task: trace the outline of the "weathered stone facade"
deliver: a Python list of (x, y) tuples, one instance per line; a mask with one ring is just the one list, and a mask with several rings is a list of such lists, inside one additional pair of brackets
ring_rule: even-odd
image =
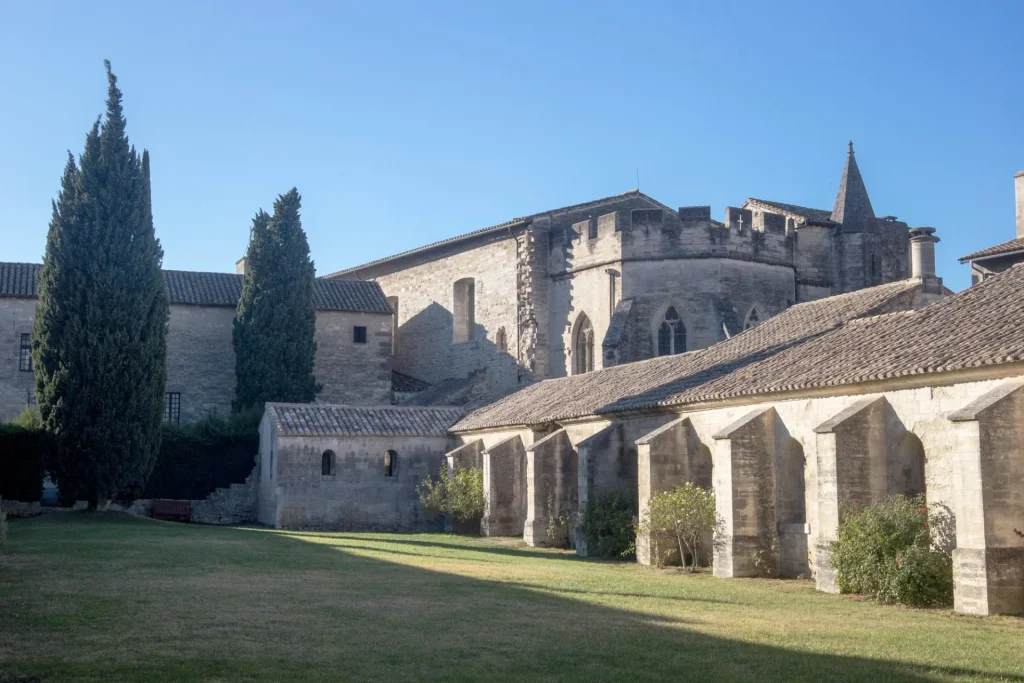
[[(232, 328), (240, 282), (238, 274), (165, 271), (170, 299), (167, 344), (167, 392), (179, 395), (179, 422), (192, 422), (208, 416), (229, 416), (234, 395), (235, 367)], [(391, 402), (391, 313), (380, 289), (373, 283), (356, 283), (358, 291), (348, 293), (345, 282), (338, 287), (319, 281), (315, 295), (317, 352), (313, 371), (322, 388), (318, 401), (373, 406)], [(21, 336), (32, 332), (36, 304), (35, 285), (38, 264), (0, 264), (0, 277), (17, 271), (20, 283), (17, 288), (0, 282), (0, 420), (10, 419), (34, 402), (34, 372), (19, 369)], [(366, 327), (366, 342), (357, 342), (354, 329)]]
[[(710, 207), (685, 207), (675, 210), (637, 191), (514, 220), (327, 276), (375, 280), (398, 308), (394, 368), (401, 373), (431, 383), (485, 373), (488, 389), (505, 392), (530, 381), (568, 376), (628, 362), (707, 347), (798, 303), (908, 277), (908, 226), (889, 217), (876, 219), (851, 148), (832, 212), (749, 198), (740, 208), (728, 207), (723, 222), (712, 220)], [(657, 339), (665, 320), (682, 332), (669, 343)], [(473, 327), (467, 340), (459, 331), (467, 323)], [(464, 297), (469, 282), (474, 296)]]

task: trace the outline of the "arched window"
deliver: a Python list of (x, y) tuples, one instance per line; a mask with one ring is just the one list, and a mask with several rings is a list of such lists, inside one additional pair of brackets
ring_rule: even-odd
[(799, 441), (790, 436), (784, 445), (779, 465), (779, 472), (777, 478), (777, 522), (787, 524), (802, 524), (806, 522), (805, 485), (805, 458), (803, 448)]
[(900, 439), (894, 452), (890, 457), (888, 494), (893, 495), (897, 494), (907, 496), (923, 495), (927, 494), (926, 487), (925, 470), (926, 458), (922, 442), (912, 431), (906, 431)]
[(679, 354), (686, 351), (686, 334), (685, 327), (676, 309), (670, 306), (665, 313), (658, 331), (658, 356)]
[(393, 450), (387, 450), (384, 456), (384, 477), (392, 477), (395, 475), (397, 464), (397, 453)]
[(322, 457), (322, 476), (332, 476), (335, 474), (336, 458), (335, 451), (328, 449), (323, 452)]
[(764, 318), (757, 306), (753, 306), (747, 314), (744, 324), (744, 330), (750, 329), (758, 325)]
[(581, 374), (592, 371), (594, 367), (594, 336), (592, 326), (586, 314), (582, 314), (577, 322), (573, 343), (574, 362), (575, 374)]
[(399, 298), (396, 296), (386, 298), (392, 310), (392, 356), (397, 355), (398, 347), (399, 315)]
[(472, 340), (475, 324), (475, 281), (471, 278), (465, 278), (455, 282), (453, 290), (453, 343), (467, 342)]

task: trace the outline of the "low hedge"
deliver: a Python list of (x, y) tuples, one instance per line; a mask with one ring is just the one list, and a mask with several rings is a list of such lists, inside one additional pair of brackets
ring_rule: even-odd
[(243, 482), (253, 469), (259, 443), (257, 428), (252, 416), (245, 415), (228, 421), (211, 418), (195, 424), (178, 427), (165, 427), (155, 468), (143, 490), (141, 498), (202, 499), (217, 488)]
[(13, 501), (32, 502), (40, 501), (42, 494), (42, 483), (46, 473), (47, 441), (45, 432), (37, 428), (29, 428), (12, 425), (0, 425), (0, 498)]

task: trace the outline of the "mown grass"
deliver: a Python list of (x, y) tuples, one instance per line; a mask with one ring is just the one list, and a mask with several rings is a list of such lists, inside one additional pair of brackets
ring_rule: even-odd
[(528, 549), (521, 542), (435, 535), (312, 533), (192, 526), (138, 519), (115, 513), (75, 513), (12, 522), (7, 544), (0, 551), (0, 681), (33, 676), (43, 681), (93, 681), (574, 680), (597, 681), (640, 680), (995, 680), (1024, 681), (1024, 620), (1010, 617), (982, 619), (957, 615), (947, 610), (912, 610), (816, 593), (809, 581), (723, 580), (625, 564), (582, 561), (567, 552)]

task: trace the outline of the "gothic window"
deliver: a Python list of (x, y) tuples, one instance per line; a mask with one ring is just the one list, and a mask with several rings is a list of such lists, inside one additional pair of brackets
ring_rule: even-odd
[(33, 372), (33, 364), (31, 352), (30, 334), (24, 333), (20, 335), (19, 370), (23, 372)]
[(686, 332), (685, 327), (676, 309), (670, 306), (665, 313), (658, 331), (658, 356), (679, 354), (686, 351)]
[(359, 344), (367, 344), (367, 327), (363, 326), (354, 326), (353, 331), (353, 337), (354, 343)]
[(399, 313), (399, 298), (395, 296), (387, 298), (387, 300), (392, 310), (392, 356), (397, 355), (398, 347)]
[(389, 450), (385, 452), (384, 461), (384, 477), (393, 477), (395, 474), (397, 463), (397, 453), (393, 450)]
[(574, 365), (574, 374), (581, 374), (592, 371), (594, 367), (594, 335), (591, 323), (585, 314), (581, 314), (577, 322), (573, 343), (573, 352), (575, 356)]
[(750, 329), (758, 325), (764, 319), (758, 308), (755, 306), (750, 309), (747, 315), (744, 324), (744, 330)]
[(178, 425), (180, 422), (180, 408), (181, 396), (180, 392), (165, 392), (164, 415), (164, 422), (173, 425)]
[(321, 470), (322, 476), (334, 476), (336, 472), (336, 453), (332, 450), (328, 449), (323, 452), (321, 462)]
[(471, 278), (464, 278), (455, 283), (453, 291), (453, 343), (467, 342), (472, 340), (475, 323), (475, 281)]

